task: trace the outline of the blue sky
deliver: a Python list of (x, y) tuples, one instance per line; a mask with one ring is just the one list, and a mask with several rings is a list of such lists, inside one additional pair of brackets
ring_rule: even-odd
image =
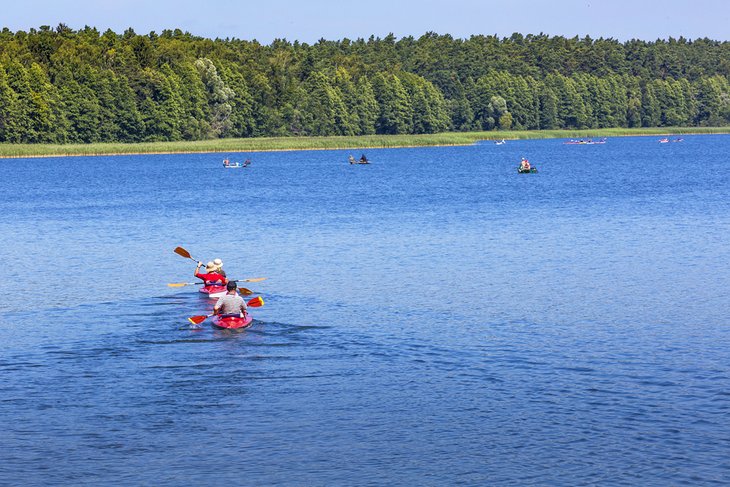
[(62, 22), (77, 30), (89, 24), (103, 31), (109, 28), (119, 33), (131, 26), (139, 35), (174, 27), (202, 37), (234, 37), (268, 43), (277, 38), (313, 43), (322, 38), (329, 39), (382, 37), (392, 32), (398, 38), (410, 35), (417, 37), (430, 31), (465, 39), (474, 34), (495, 34), (501, 37), (510, 36), (512, 32), (572, 36), (611, 37), (622, 41), (634, 38), (646, 40), (682, 36), (693, 39), (707, 37), (717, 40), (730, 40), (730, 0), (390, 0), (241, 0), (19, 0), (3, 5), (0, 26), (16, 31), (47, 25), (54, 27)]

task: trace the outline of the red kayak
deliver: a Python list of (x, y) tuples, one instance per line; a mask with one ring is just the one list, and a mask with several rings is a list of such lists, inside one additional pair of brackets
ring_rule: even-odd
[(243, 329), (249, 327), (253, 320), (252, 316), (247, 312), (242, 319), (239, 314), (234, 314), (218, 315), (213, 318), (212, 326), (223, 329)]
[(225, 285), (207, 285), (209, 286), (204, 286), (199, 289), (199, 292), (206, 295), (211, 298), (219, 298), (225, 295), (227, 291)]

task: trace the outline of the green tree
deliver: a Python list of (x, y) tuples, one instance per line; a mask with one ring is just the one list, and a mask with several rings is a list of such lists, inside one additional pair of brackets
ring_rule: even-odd
[(399, 77), (405, 90), (408, 95), (412, 109), (412, 133), (434, 133), (442, 131), (448, 127), (450, 121), (446, 109), (446, 105), (442, 94), (430, 83), (421, 77), (410, 73), (401, 73)]
[(660, 126), (661, 120), (661, 108), (656, 93), (656, 85), (661, 82), (657, 80), (646, 83), (642, 91), (642, 125), (645, 127), (656, 127)]
[(160, 71), (149, 68), (145, 68), (142, 73), (143, 79), (143, 99), (141, 106), (140, 113), (143, 119), (145, 130), (143, 140), (150, 141), (181, 140), (182, 136), (181, 129), (181, 123), (183, 115), (182, 99), (180, 95), (178, 78), (166, 64)]
[(114, 102), (114, 113), (117, 129), (116, 140), (123, 142), (139, 142), (146, 131), (141, 113), (138, 109), (136, 95), (126, 78), (121, 76), (114, 76), (111, 81), (111, 89)]
[(369, 80), (365, 76), (361, 76), (356, 82), (356, 94), (354, 100), (354, 110), (357, 114), (358, 125), (358, 135), (366, 135), (375, 134), (377, 121), (379, 117), (380, 109), (371, 84)]
[(512, 117), (508, 110), (506, 100), (500, 96), (492, 96), (488, 105), (490, 117), (494, 122), (498, 128), (507, 130), (507, 129), (511, 128), (512, 121)]
[(32, 63), (28, 71), (28, 78), (31, 89), (31, 111), (30, 115), (31, 133), (36, 133), (36, 139), (31, 142), (48, 143), (60, 142), (65, 139), (66, 122), (63, 118), (63, 112), (58, 93), (55, 87), (50, 82), (43, 68), (38, 63)]
[(381, 72), (375, 75), (372, 83), (374, 92), (380, 111), (376, 123), (376, 133), (383, 134), (404, 134), (411, 133), (412, 129), (413, 110), (410, 99), (399, 78), (395, 75)]
[(728, 101), (730, 101), (730, 87), (727, 78), (717, 75), (712, 77), (702, 79), (698, 82), (696, 87), (697, 93), (697, 103), (695, 123), (699, 125), (721, 126), (725, 124), (729, 121), (725, 114), (728, 113)]
[(22, 141), (22, 128), (18, 124), (16, 107), (18, 103), (18, 96), (8, 83), (7, 75), (4, 66), (0, 63), (0, 142), (9, 142), (16, 143)]
[(326, 75), (321, 72), (313, 72), (304, 84), (302, 101), (299, 106), (304, 118), (304, 131), (306, 135), (350, 135), (354, 133), (353, 127), (347, 124), (348, 118), (346, 109), (339, 92), (332, 87)]
[(201, 58), (195, 61), (195, 65), (199, 72), (204, 85), (207, 91), (210, 110), (210, 121), (209, 119), (210, 131), (209, 136), (216, 137), (230, 129), (230, 117), (233, 109), (232, 102), (236, 94), (232, 89), (227, 86), (218, 74), (215, 66), (211, 60), (206, 58)]
[(331, 83), (333, 87), (341, 98), (345, 111), (340, 116), (344, 119), (343, 124), (346, 129), (338, 131), (344, 135), (361, 135), (361, 129), (359, 103), (359, 98), (356, 86), (350, 74), (346, 68), (342, 67), (338, 67), (335, 72), (334, 78)]
[(67, 141), (73, 143), (91, 143), (100, 141), (101, 108), (95, 92), (86, 84), (80, 84), (69, 71), (62, 71), (56, 78), (59, 94), (65, 109), (66, 118), (68, 122)]
[[(187, 61), (176, 64), (171, 64), (174, 68), (176, 74), (179, 78), (179, 90), (182, 108), (181, 135), (184, 140), (195, 140), (207, 138), (211, 131), (209, 120), (210, 118), (208, 101), (206, 89), (201, 76), (193, 62)], [(166, 57), (179, 57), (183, 54), (167, 53)], [(181, 42), (176, 39), (177, 43)]]
[(38, 133), (33, 123), (33, 114), (35, 107), (35, 102), (30, 85), (28, 73), (24, 66), (20, 62), (11, 61), (7, 66), (7, 76), (8, 84), (15, 94), (14, 101), (12, 108), (14, 115), (14, 124), (15, 129), (12, 141), (17, 142), (30, 143), (38, 141)]
[(239, 137), (249, 137), (253, 136), (255, 132), (253, 107), (254, 101), (245, 78), (241, 73), (231, 67), (221, 69), (221, 75), (225, 82), (235, 93), (234, 97), (230, 100), (232, 108), (229, 127), (227, 131), (223, 133), (224, 136)]
[(549, 86), (543, 85), (538, 96), (540, 109), (540, 113), (539, 128), (546, 130), (558, 128), (558, 99), (556, 95)]

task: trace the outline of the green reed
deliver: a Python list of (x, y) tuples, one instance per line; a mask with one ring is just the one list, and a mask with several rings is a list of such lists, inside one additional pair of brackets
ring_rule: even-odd
[(592, 138), (626, 136), (708, 134), (730, 133), (730, 127), (680, 127), (676, 128), (616, 128), (569, 130), (460, 132), (418, 135), (378, 135), (356, 136), (306, 137), (245, 138), (195, 141), (132, 143), (56, 144), (0, 144), (0, 157), (30, 157), (137, 154), (174, 153), (229, 153), (269, 151), (342, 149), (359, 150), (369, 148), (386, 148), (428, 146), (469, 145), (481, 140), (563, 138)]

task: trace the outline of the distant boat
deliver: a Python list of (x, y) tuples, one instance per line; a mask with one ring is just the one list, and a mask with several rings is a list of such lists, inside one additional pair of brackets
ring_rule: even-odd
[(669, 138), (665, 138), (667, 137), (661, 139), (660, 138), (659, 143), (669, 143)]
[(222, 162), (224, 163), (223, 164), (224, 168), (241, 168), (248, 167), (251, 163), (250, 159), (248, 159), (242, 163), (236, 162), (231, 162), (227, 159)]
[(527, 159), (523, 157), (520, 164), (517, 169), (518, 173), (536, 173), (538, 172), (536, 167), (531, 165)]
[(495, 141), (495, 145), (502, 145), (506, 144), (506, 142), (503, 138), (501, 141)]
[(351, 154), (348, 158), (349, 163), (352, 164), (370, 164), (370, 162), (364, 155), (359, 159), (361, 160), (356, 160)]
[(675, 138), (677, 139), (673, 139), (672, 142), (682, 142), (683, 140), (683, 138)]
[(603, 138), (595, 142), (593, 139), (589, 139), (585, 140), (584, 139), (576, 140), (571, 140), (563, 142), (563, 144), (572, 145), (588, 145), (605, 144), (607, 139)]

